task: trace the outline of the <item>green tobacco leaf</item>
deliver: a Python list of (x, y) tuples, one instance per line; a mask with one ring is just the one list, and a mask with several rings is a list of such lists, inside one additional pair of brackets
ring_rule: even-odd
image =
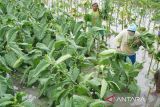
[(70, 75), (72, 80), (73, 81), (75, 82), (77, 79), (79, 75), (80, 71), (77, 67), (72, 67), (70, 72), (72, 73)]
[(87, 35), (87, 48), (89, 53), (92, 47), (94, 42), (94, 38), (91, 32), (88, 32)]
[(89, 107), (106, 107), (105, 102), (106, 104), (106, 102), (99, 100), (95, 100), (95, 101), (91, 103)]
[(44, 25), (34, 24), (33, 27), (35, 35), (38, 40), (42, 40), (45, 36), (45, 34), (47, 30), (47, 25)]
[(72, 46), (76, 48), (77, 49), (82, 49), (83, 47), (77, 45), (74, 40), (68, 39), (68, 42), (70, 42)]
[(17, 31), (18, 33), (17, 28), (12, 28), (8, 31), (7, 31), (6, 35), (6, 39), (8, 43), (13, 42), (15, 41), (13, 40), (15, 40), (17, 36)]
[(88, 95), (90, 92), (88, 88), (86, 86), (82, 85), (78, 85), (76, 88), (76, 90), (75, 90), (78, 95)]
[(0, 70), (8, 72), (12, 70), (8, 67), (4, 58), (0, 56)]
[(10, 94), (4, 94), (3, 97), (0, 98), (0, 104), (1, 104), (12, 99), (14, 97)]
[(13, 66), (17, 59), (16, 54), (12, 51), (8, 52), (7, 55), (6, 53), (4, 57), (7, 64), (8, 65), (12, 67), (13, 67)]
[(40, 94), (40, 96), (44, 93), (47, 88), (47, 87), (49, 83), (50, 79), (52, 79), (52, 77), (47, 77), (49, 78), (41, 78), (39, 79), (40, 83), (40, 84), (42, 87)]
[(1, 102), (0, 107), (5, 107), (10, 105), (13, 104), (13, 101), (6, 101), (2, 103)]
[(0, 32), (1, 36), (0, 37), (0, 41), (3, 41), (4, 39), (4, 37), (7, 32), (8, 26), (3, 26), (0, 28)]
[(42, 18), (44, 15), (46, 11), (45, 9), (42, 9), (39, 14), (38, 17), (38, 18)]
[(73, 34), (75, 36), (77, 36), (78, 32), (82, 29), (83, 25), (83, 23), (79, 22), (77, 23), (76, 23), (74, 27)]
[(59, 50), (60, 49), (66, 45), (66, 42), (63, 40), (59, 40), (55, 42), (54, 45), (55, 50)]
[(21, 57), (17, 59), (13, 66), (13, 68), (18, 68), (22, 63), (24, 59), (22, 58), (24, 57)]
[(114, 49), (110, 49), (108, 50), (103, 51), (98, 55), (103, 56), (109, 57), (112, 56), (116, 53), (118, 52)]
[(91, 98), (84, 96), (73, 95), (73, 103), (74, 107), (88, 107), (88, 104), (93, 100)]
[(85, 83), (89, 80), (94, 76), (95, 72), (92, 72), (84, 76), (83, 82)]
[(103, 98), (104, 94), (105, 95), (107, 88), (108, 85), (105, 79), (104, 78), (101, 82), (101, 89), (100, 94), (100, 98)]
[(134, 80), (133, 82), (132, 80), (131, 85), (130, 83), (128, 87), (130, 92), (135, 94), (139, 92), (140, 90), (140, 89)]
[(120, 89), (120, 88), (117, 83), (116, 83), (113, 81), (107, 81), (107, 82), (112, 84), (117, 88), (118, 88), (119, 91)]
[(5, 93), (6, 95), (7, 87), (7, 81), (4, 77), (0, 76), (0, 97), (2, 97)]
[(7, 15), (8, 14), (12, 15), (13, 13), (14, 8), (13, 10), (14, 6), (14, 5), (11, 4), (13, 3), (8, 3), (7, 8), (6, 6), (7, 11)]
[(8, 45), (10, 49), (14, 52), (20, 57), (26, 58), (24, 57), (24, 53), (23, 53), (21, 48), (14, 42), (10, 43), (8, 44), (10, 45)]
[(60, 58), (55, 61), (55, 66), (70, 58), (73, 57), (69, 54), (67, 54), (60, 57)]
[(39, 77), (41, 72), (47, 69), (47, 68), (50, 64), (46, 61), (45, 60), (41, 60), (39, 64), (37, 65), (35, 69), (31, 70), (28, 77), (29, 78), (28, 85), (31, 85), (38, 80), (38, 76)]
[(92, 79), (87, 81), (87, 85), (97, 90), (98, 89), (99, 89), (100, 84), (101, 86), (100, 79), (98, 78), (94, 78)]
[(72, 107), (72, 102), (71, 98), (66, 97), (61, 99), (59, 107)]
[(37, 48), (47, 51), (51, 50), (44, 44), (42, 43), (37, 43), (36, 46)]
[(105, 29), (100, 27), (93, 27), (92, 30), (96, 32), (99, 31), (105, 31)]
[(65, 106), (62, 107), (72, 107), (72, 99), (70, 98), (69, 100), (68, 96), (66, 99)]

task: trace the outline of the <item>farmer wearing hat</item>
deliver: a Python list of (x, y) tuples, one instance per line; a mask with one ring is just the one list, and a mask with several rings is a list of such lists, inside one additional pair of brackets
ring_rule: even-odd
[[(135, 24), (131, 24), (128, 28), (119, 33), (117, 37), (116, 35), (115, 42), (116, 40), (116, 45), (117, 49), (127, 54), (127, 57), (125, 58), (129, 58), (131, 61), (133, 65), (136, 61), (136, 54), (134, 49), (132, 49), (132, 48), (129, 44), (130, 41), (133, 41), (134, 38), (139, 36), (140, 35), (139, 32), (135, 31), (137, 30), (137, 26)], [(132, 43), (136, 44), (140, 41), (138, 40), (136, 40)]]

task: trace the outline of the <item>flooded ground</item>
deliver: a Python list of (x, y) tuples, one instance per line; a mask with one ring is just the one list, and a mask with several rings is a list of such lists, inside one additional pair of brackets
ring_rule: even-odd
[[(143, 69), (142, 69), (137, 77), (136, 76), (137, 83), (141, 90), (141, 94), (140, 97), (144, 97), (149, 100), (148, 101), (150, 105), (147, 105), (143, 102), (144, 103), (140, 102), (139, 103), (137, 102), (132, 104), (134, 105), (130, 106), (125, 106), (128, 107), (160, 107), (160, 106), (154, 106), (156, 105), (160, 105), (160, 97), (159, 99), (155, 99), (158, 98), (154, 96), (153, 97), (151, 93), (155, 91), (154, 81), (153, 80), (153, 76), (155, 72), (155, 71), (151, 69), (151, 72), (147, 76), (151, 60), (151, 55), (148, 55), (147, 51), (146, 54), (145, 51), (143, 48), (144, 47), (140, 47), (139, 51), (137, 51), (137, 62), (144, 63)], [(32, 87), (28, 88), (21, 85), (20, 82), (21, 75), (18, 75), (20, 76), (16, 76), (13, 80), (14, 81), (14, 85), (15, 91), (21, 91), (26, 93), (27, 94), (27, 98), (31, 101), (37, 106), (35, 107), (48, 107), (47, 101), (49, 100), (47, 98), (43, 98), (39, 99), (39, 92), (38, 88), (34, 87)], [(113, 45), (114, 37), (113, 35), (109, 40), (109, 42), (108, 43), (111, 48), (115, 48), (115, 47), (114, 43)], [(151, 68), (155, 68), (156, 63), (153, 59), (152, 63)], [(91, 70), (90, 68), (87, 70), (92, 71), (96, 70), (95, 69)], [(111, 40), (112, 42), (112, 43), (110, 42)], [(145, 53), (145, 55), (143, 54)], [(124, 105), (123, 107), (125, 107)]]
[[(154, 73), (156, 72), (155, 69), (157, 69), (157, 62), (156, 64), (155, 60), (152, 60), (151, 68), (149, 72), (149, 76), (148, 73), (148, 69), (149, 69), (152, 57), (153, 56), (149, 55), (147, 51), (145, 51), (143, 47), (139, 47), (141, 48), (136, 52), (136, 58), (137, 62), (144, 63), (143, 65), (143, 69), (141, 70), (136, 78), (137, 82), (137, 85), (140, 87), (141, 91), (140, 97), (146, 97), (144, 98), (148, 99), (148, 104), (142, 103), (137, 103), (137, 102), (131, 107), (160, 107), (160, 95), (157, 100), (156, 98), (158, 98), (154, 96), (153, 97), (151, 93), (155, 91), (154, 78)], [(115, 37), (113, 36), (112, 36), (109, 41), (108, 43), (111, 48), (115, 48), (115, 45), (113, 43)], [(110, 42), (111, 41), (113, 42)]]
[(26, 93), (27, 97), (26, 95), (27, 98), (26, 99), (31, 102), (36, 106), (34, 107), (48, 107), (48, 99), (46, 98), (39, 98), (39, 89), (38, 88), (33, 86), (31, 87), (27, 87), (23, 85), (20, 83), (21, 79), (21, 74), (16, 75), (18, 74), (15, 75), (17, 76), (11, 76), (14, 78), (12, 78), (14, 86), (14, 90), (18, 92), (22, 92)]

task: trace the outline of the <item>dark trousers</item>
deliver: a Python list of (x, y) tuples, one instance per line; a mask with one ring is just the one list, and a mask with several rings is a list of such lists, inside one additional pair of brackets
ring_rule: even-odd
[(125, 57), (125, 62), (127, 58), (129, 58), (133, 65), (136, 61), (136, 54), (132, 55), (129, 55)]

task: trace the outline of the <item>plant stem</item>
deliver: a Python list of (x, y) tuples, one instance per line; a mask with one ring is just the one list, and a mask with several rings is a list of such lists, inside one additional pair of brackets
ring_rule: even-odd
[(158, 61), (156, 70), (158, 70), (159, 66), (159, 61)]
[(153, 60), (153, 56), (152, 54), (151, 60), (148, 71), (147, 75), (149, 75), (149, 74), (151, 67)]
[(148, 92), (146, 102), (145, 107), (147, 107), (147, 106), (149, 95), (151, 91), (151, 88), (152, 90), (155, 86), (155, 83), (152, 89), (151, 87), (150, 87)]

